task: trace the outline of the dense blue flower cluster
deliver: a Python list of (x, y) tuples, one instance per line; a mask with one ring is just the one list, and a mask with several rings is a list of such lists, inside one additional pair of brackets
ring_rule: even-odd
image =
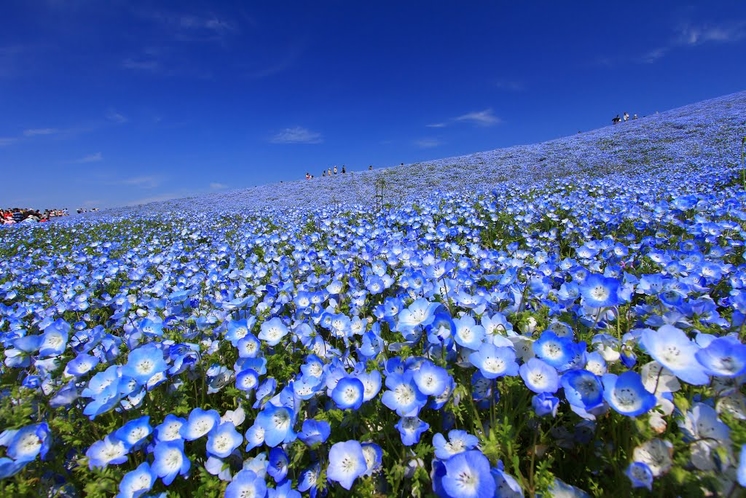
[[(4, 230), (0, 244), (0, 338), (3, 350), (1, 418), (8, 428), (0, 434), (0, 479), (24, 475), (37, 461), (57, 462), (52, 479), (60, 486), (115, 468), (119, 496), (140, 496), (213, 480), (227, 496), (313, 496), (338, 489), (392, 494), (402, 482), (427, 483), (429, 490), (442, 497), (522, 496), (539, 492), (581, 496), (594, 474), (581, 477), (559, 465), (538, 465), (543, 455), (565, 455), (577, 448), (612, 467), (602, 470), (628, 476), (630, 488), (654, 488), (682, 458), (694, 480), (708, 477), (724, 491), (745, 483), (743, 433), (725, 422), (746, 420), (744, 327), (746, 315), (746, 193), (738, 183), (739, 172), (713, 141), (735, 114), (746, 115), (746, 95), (739, 94), (674, 115), (650, 117), (644, 137), (629, 138), (633, 126), (597, 131), (582, 139), (612, 148), (576, 165), (571, 158), (580, 138), (474, 156), (467, 160), (495, 162), (512, 153), (518, 161), (546, 153), (546, 169), (499, 166), (515, 173), (515, 181), (490, 180), (460, 159), (464, 175), (448, 191), (422, 188), (416, 200), (404, 192), (396, 204), (373, 213), (363, 197), (311, 209), (273, 209), (241, 203), (179, 210), (179, 202), (153, 210), (118, 211), (41, 226)], [(687, 133), (680, 161), (657, 157), (655, 148), (683, 130), (701, 130), (697, 154)], [(433, 162), (433, 177), (421, 172), (425, 185), (451, 172)], [(80, 435), (65, 424), (84, 421), (94, 429)], [(30, 407), (20, 420), (9, 416), (13, 404)], [(590, 175), (587, 166), (609, 159), (606, 169)], [(609, 438), (619, 426), (636, 432)], [(627, 154), (615, 154), (620, 142), (634, 149)]]

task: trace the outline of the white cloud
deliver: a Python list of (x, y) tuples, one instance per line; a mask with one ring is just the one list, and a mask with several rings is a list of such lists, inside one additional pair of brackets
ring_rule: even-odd
[(734, 43), (746, 38), (746, 22), (742, 21), (738, 22), (728, 23), (718, 25), (708, 24), (696, 24), (684, 23), (679, 26), (667, 44), (651, 50), (644, 54), (639, 58), (639, 62), (646, 63), (653, 63), (662, 58), (675, 49), (684, 48), (695, 47), (711, 43)]
[(280, 144), (291, 144), (295, 143), (316, 144), (324, 142), (320, 133), (314, 132), (302, 127), (294, 127), (292, 128), (287, 128), (273, 136), (270, 140), (271, 143)]
[(107, 120), (120, 124), (126, 123), (128, 120), (125, 116), (113, 110), (109, 110), (106, 115)]
[(435, 124), (430, 124), (426, 125), (426, 127), (435, 128), (443, 128), (447, 126), (446, 123), (433, 123)]
[(486, 109), (486, 110), (475, 112), (471, 112), (455, 118), (455, 121), (462, 122), (467, 122), (484, 127), (499, 124), (501, 120), (493, 114), (493, 109)]
[(122, 67), (126, 69), (149, 71), (153, 72), (157, 71), (161, 68), (159, 64), (156, 60), (148, 59), (142, 59), (126, 58), (122, 63)]
[(675, 43), (685, 46), (695, 46), (710, 42), (732, 43), (740, 40), (746, 36), (746, 23), (740, 21), (740, 23), (721, 25), (685, 25), (680, 28), (678, 36)]
[(442, 144), (439, 140), (432, 138), (424, 138), (414, 142), (417, 147), (422, 148), (433, 148), (438, 146)]
[(146, 189), (150, 189), (158, 187), (161, 183), (161, 178), (156, 176), (141, 176), (124, 179), (118, 182), (125, 185), (129, 185), (137, 187)]
[(186, 197), (190, 194), (181, 193), (177, 192), (168, 192), (164, 193), (131, 201), (127, 201), (122, 205), (127, 206), (133, 206), (165, 201), (173, 199), (177, 199)]
[(79, 159), (72, 161), (75, 163), (88, 163), (101, 161), (103, 159), (102, 154), (101, 152), (96, 152), (98, 153), (90, 154)]
[(37, 129), (29, 129), (24, 131), (23, 134), (24, 136), (29, 137), (44, 135), (48, 135), (55, 134), (60, 132), (60, 130), (53, 128), (41, 128)]
[(212, 182), (214, 183), (210, 183), (209, 187), (213, 190), (220, 190), (229, 188), (229, 186), (228, 185), (216, 182)]
[(16, 142), (17, 140), (16, 138), (10, 137), (0, 137), (0, 147), (2, 147), (10, 145)]
[(519, 92), (525, 89), (523, 84), (517, 81), (504, 79), (500, 79), (495, 82), (495, 84), (498, 89), (515, 92)]

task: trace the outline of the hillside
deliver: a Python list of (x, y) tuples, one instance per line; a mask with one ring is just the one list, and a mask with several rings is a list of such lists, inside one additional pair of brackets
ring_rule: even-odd
[[(369, 171), (274, 184), (148, 204), (146, 211), (175, 211), (206, 210), (317, 207), (340, 203), (347, 204), (376, 205), (376, 186), (383, 189), (382, 203), (398, 204), (432, 191), (485, 190), (508, 184), (525, 184), (545, 180), (580, 175), (585, 178), (608, 175), (633, 174), (673, 167), (698, 170), (713, 164), (735, 166), (739, 164), (741, 138), (746, 135), (746, 91), (574, 135), (538, 144), (516, 146), (437, 160)], [(110, 214), (124, 214), (141, 210), (143, 205), (103, 211)]]

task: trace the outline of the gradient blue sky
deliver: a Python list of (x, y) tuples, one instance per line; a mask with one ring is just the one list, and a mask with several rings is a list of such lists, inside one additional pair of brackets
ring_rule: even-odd
[(132, 204), (303, 178), (307, 170), (318, 177), (324, 168), (344, 164), (351, 170), (389, 166), (543, 141), (609, 125), (612, 117), (625, 111), (642, 116), (746, 89), (746, 1), (517, 2), (355, 1), (195, 1), (5, 0), (0, 18), (0, 207), (104, 207)]

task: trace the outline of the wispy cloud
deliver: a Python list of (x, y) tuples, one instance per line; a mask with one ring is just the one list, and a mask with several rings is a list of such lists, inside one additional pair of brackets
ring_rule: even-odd
[(133, 186), (145, 189), (152, 189), (158, 187), (162, 183), (162, 179), (160, 177), (152, 175), (141, 176), (133, 177), (121, 180), (119, 183), (125, 185)]
[(323, 139), (321, 133), (313, 132), (303, 127), (297, 126), (299, 127), (287, 128), (274, 135), (270, 140), (271, 143), (278, 144), (315, 144), (322, 143)]
[(455, 121), (460, 122), (467, 122), (482, 127), (492, 126), (500, 123), (502, 121), (496, 116), (495, 116), (492, 109), (487, 109), (482, 111), (472, 112), (463, 115), (455, 118)]
[(520, 82), (513, 80), (503, 79), (499, 79), (495, 82), (495, 86), (499, 89), (507, 91), (516, 92), (520, 92), (525, 90), (524, 85)]
[(205, 30), (217, 33), (224, 33), (232, 31), (235, 29), (234, 25), (224, 19), (221, 19), (215, 16), (206, 17), (194, 15), (183, 15), (175, 19), (180, 28), (192, 30)]
[(638, 58), (639, 62), (646, 63), (654, 63), (674, 50), (695, 47), (712, 43), (734, 43), (746, 38), (746, 20), (728, 23), (716, 24), (705, 23), (701, 24), (683, 23), (676, 28), (668, 43), (650, 50)]
[(106, 117), (106, 119), (110, 121), (115, 123), (122, 124), (128, 122), (128, 119), (123, 115), (111, 109), (107, 112)]
[(425, 126), (429, 128), (444, 128), (455, 123), (467, 123), (481, 127), (487, 127), (499, 124), (503, 121), (495, 115), (491, 107), (482, 111), (476, 111), (467, 113), (450, 119), (445, 122), (433, 123)]
[(141, 11), (140, 16), (159, 24), (166, 33), (171, 35), (173, 39), (183, 42), (222, 41), (231, 34), (238, 32), (238, 26), (233, 22), (225, 17), (212, 13), (208, 14), (200, 14), (170, 11)]
[(422, 138), (424, 139), (417, 140), (413, 143), (418, 147), (424, 149), (437, 147), (443, 143), (434, 138)]
[(229, 188), (229, 186), (225, 184), (216, 182), (214, 182), (209, 184), (209, 188), (213, 190), (221, 190)]
[(741, 22), (719, 25), (713, 25), (709, 24), (699, 25), (684, 25), (680, 27), (677, 39), (678, 44), (686, 46), (695, 46), (710, 42), (714, 42), (729, 43), (736, 42), (746, 37), (746, 21), (739, 21)]
[(18, 138), (10, 137), (0, 137), (0, 147), (4, 147), (12, 144), (16, 142)]
[(46, 135), (50, 135), (60, 133), (60, 130), (55, 128), (38, 128), (36, 129), (28, 129), (23, 131), (23, 135), (26, 137), (30, 137)]
[(155, 195), (130, 201), (127, 201), (122, 205), (127, 206), (133, 206), (165, 201), (173, 199), (177, 199), (186, 197), (190, 195), (190, 193), (184, 192), (167, 192), (165, 193), (157, 194)]
[(98, 162), (103, 160), (103, 157), (101, 152), (97, 152), (97, 153), (87, 155), (71, 162), (81, 164), (85, 163)]
[(122, 61), (121, 66), (126, 69), (134, 70), (155, 72), (159, 70), (160, 66), (159, 62), (153, 59), (138, 58), (128, 57)]

